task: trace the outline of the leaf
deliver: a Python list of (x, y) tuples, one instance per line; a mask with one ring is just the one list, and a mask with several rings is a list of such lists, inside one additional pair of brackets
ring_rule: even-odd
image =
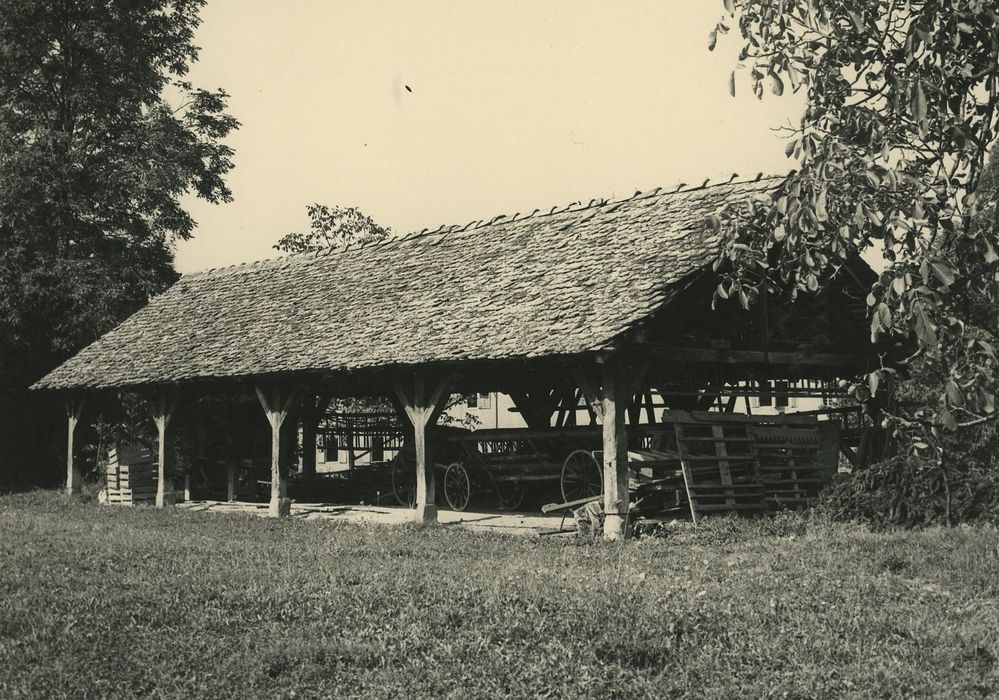
[(937, 338), (935, 325), (926, 315), (921, 305), (917, 305), (915, 311), (915, 330), (918, 339), (924, 346), (933, 348), (937, 346)]
[(723, 2), (725, 9), (729, 14), (734, 15), (735, 13), (735, 9), (733, 0), (723, 0)]
[(890, 310), (886, 303), (880, 302), (875, 310), (876, 314), (878, 317), (880, 324), (883, 329), (888, 330), (892, 328), (892, 318)]
[(965, 404), (965, 398), (961, 389), (953, 379), (949, 379), (946, 384), (946, 392), (947, 398), (951, 405), (957, 407), (963, 407)]
[(780, 77), (774, 72), (770, 72), (769, 75), (771, 91), (777, 96), (782, 96), (784, 91), (784, 84)]
[(861, 227), (865, 225), (867, 221), (867, 219), (864, 208), (862, 204), (858, 202), (855, 209), (854, 221), (856, 225)]
[(721, 221), (720, 217), (716, 214), (712, 214), (707, 217), (706, 222), (707, 227), (716, 232), (720, 231), (721, 227)]
[(729, 299), (729, 294), (725, 287), (724, 282), (720, 282), (717, 288), (716, 294), (723, 299)]
[(946, 288), (953, 284), (956, 278), (953, 270), (947, 262), (940, 258), (936, 258), (930, 261), (931, 268), (934, 274)]
[(732, 71), (730, 75), (729, 82), (729, 91), (731, 96), (735, 98), (736, 92), (735, 71)]
[(921, 131), (925, 132), (927, 123), (927, 113), (928, 109), (926, 96), (920, 80), (915, 82), (912, 96), (911, 109), (913, 115), (920, 127)]
[(957, 422), (949, 410), (945, 408), (941, 408), (938, 413), (939, 420), (946, 428), (953, 431), (958, 428)]
[(712, 30), (709, 34), (708, 48), (710, 52), (715, 49), (717, 42), (717, 30)]
[(905, 292), (906, 288), (906, 283), (904, 278), (900, 277), (895, 277), (892, 282), (892, 288), (895, 293), (900, 296)]
[(868, 385), (871, 395), (872, 396), (876, 396), (880, 381), (880, 371), (873, 371), (868, 376)]
[(818, 221), (823, 222), (828, 220), (827, 205), (827, 190), (824, 186), (820, 191), (816, 200), (815, 211), (816, 217)]

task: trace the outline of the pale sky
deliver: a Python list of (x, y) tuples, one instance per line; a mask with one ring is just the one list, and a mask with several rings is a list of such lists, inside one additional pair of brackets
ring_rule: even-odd
[(737, 75), (737, 98), (730, 97), (727, 84), (739, 47), (736, 35), (722, 36), (714, 53), (707, 50), (707, 35), (723, 12), (721, 0), (665, 0), (634, 2), (599, 0), (423, 0), (419, 2), (362, 0), (209, 0), (196, 41), (203, 51), (190, 76), (198, 87), (226, 89), (231, 94), (230, 109), (243, 125), (228, 141), (236, 149), (235, 166), (228, 179), (236, 200), (216, 207), (191, 198), (186, 202), (199, 224), (193, 240), (178, 245), (177, 268), (189, 272), (275, 256), (271, 246), (286, 232), (307, 230), (306, 205), (313, 202), (355, 206), (398, 233), (606, 197), (624, 197), (660, 186), (728, 179), (731, 174), (782, 173), (793, 166), (773, 128), (799, 118), (804, 100), (796, 96), (753, 98), (746, 74)]

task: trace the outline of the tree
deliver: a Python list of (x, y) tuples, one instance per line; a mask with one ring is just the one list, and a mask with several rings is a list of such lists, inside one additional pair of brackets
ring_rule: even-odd
[(368, 216), (355, 207), (329, 206), (315, 203), (306, 207), (310, 222), (310, 231), (306, 234), (290, 233), (281, 238), (274, 248), (283, 252), (294, 253), (313, 252), (384, 240), (390, 235), (391, 229), (380, 226)]
[(223, 177), (232, 167), (233, 150), (222, 141), (239, 123), (226, 112), (226, 92), (197, 89), (185, 78), (199, 51), (192, 41), (204, 0), (0, 0), (0, 203), (0, 420), (8, 440), (0, 440), (0, 468), (11, 468), (19, 461), (10, 441), (16, 435), (36, 463), (41, 445), (54, 444), (38, 429), (59, 415), (44, 398), (25, 391), (33, 381), (116, 325), (176, 279), (173, 261), (174, 242), (190, 238), (196, 225), (179, 200), (188, 191), (214, 204), (232, 199)]
[[(895, 414), (889, 423), (911, 456), (939, 464), (942, 432), (996, 419), (999, 282), (999, 210), (994, 197), (980, 197), (989, 149), (996, 137), (999, 82), (999, 16), (991, 0), (724, 0), (725, 14), (708, 38), (712, 49), (721, 34), (737, 29), (742, 41), (740, 64), (756, 97), (789, 89), (807, 93), (807, 107), (798, 126), (790, 129), (787, 153), (798, 165), (774, 194), (744, 206), (728, 207), (709, 219), (708, 226), (724, 233), (725, 251), (715, 266), (724, 276), (716, 294), (752, 304), (762, 285), (777, 277), (801, 292), (817, 292), (849, 255), (874, 251), (883, 258), (883, 269), (868, 295), (872, 340), (910, 339), (926, 379), (934, 384), (933, 401), (908, 415)], [(851, 389), (859, 401), (880, 400), (897, 380), (894, 369), (875, 370)], [(733, 95), (740, 83), (737, 69), (729, 82)]]

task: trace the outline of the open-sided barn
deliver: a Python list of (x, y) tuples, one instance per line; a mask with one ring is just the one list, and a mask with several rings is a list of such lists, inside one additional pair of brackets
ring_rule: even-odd
[[(153, 396), (160, 439), (158, 505), (168, 504), (170, 488), (163, 443), (177, 395), (239, 390), (256, 393), (272, 427), (271, 513), (287, 513), (287, 464), (281, 464), (280, 428), (294, 401), (320, 393), (391, 396), (411, 424), (417, 485), (416, 518), (430, 521), (436, 517), (432, 429), (450, 393), (499, 390), (512, 395), (529, 427), (542, 430), (565, 428), (581, 394), (600, 423), (606, 534), (623, 535), (629, 507), (627, 430), (656, 422), (654, 408), (702, 410), (748, 392), (768, 393), (778, 380), (826, 395), (831, 380), (877, 366), (881, 362), (868, 337), (864, 297), (871, 272), (859, 259), (848, 262), (822, 293), (790, 303), (786, 293), (767, 294), (748, 312), (732, 302), (710, 310), (720, 239), (705, 226), (706, 218), (730, 201), (765, 195), (781, 182), (776, 177), (641, 194), (619, 201), (601, 201), (418, 233), (381, 243), (318, 254), (306, 254), (186, 275), (130, 318), (43, 378), (34, 388), (65, 392), (69, 409), (68, 488), (78, 488), (79, 476), (72, 456), (72, 436), (84, 395), (129, 389)], [(852, 459), (864, 459), (864, 449), (845, 447)]]

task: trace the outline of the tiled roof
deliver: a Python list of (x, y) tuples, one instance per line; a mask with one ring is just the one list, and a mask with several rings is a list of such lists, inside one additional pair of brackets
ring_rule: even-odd
[(720, 241), (706, 231), (705, 218), (735, 198), (748, 198), (774, 188), (780, 180), (765, 178), (670, 192), (641, 193), (622, 201), (603, 201), (521, 217), (500, 217), (486, 224), (453, 227), (338, 252), (299, 255), (186, 275), (130, 318), (40, 380), (34, 388), (106, 388), (312, 370), (346, 370), (379, 366), (576, 354), (606, 348), (613, 339), (662, 306), (680, 280), (712, 261)]

